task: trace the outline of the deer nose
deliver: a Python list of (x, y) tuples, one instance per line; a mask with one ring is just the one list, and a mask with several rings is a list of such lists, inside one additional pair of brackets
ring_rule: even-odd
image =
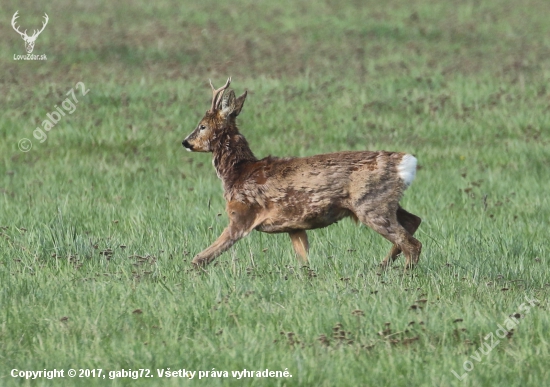
[(192, 146), (187, 140), (186, 138), (182, 143), (183, 147), (185, 147), (187, 151), (192, 151)]

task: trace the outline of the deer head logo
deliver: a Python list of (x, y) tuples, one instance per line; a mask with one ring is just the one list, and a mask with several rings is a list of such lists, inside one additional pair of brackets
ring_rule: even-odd
[(14, 30), (20, 34), (22, 38), (25, 42), (25, 47), (28, 54), (32, 53), (37, 38), (44, 29), (47, 24), (49, 19), (47, 14), (45, 13), (43, 25), (40, 30), (34, 30), (32, 36), (28, 36), (26, 33), (27, 29), (23, 32), (19, 32), (19, 27), (16, 26), (16, 20), (19, 16), (18, 17), (18, 12), (17, 10), (12, 19), (11, 24)]

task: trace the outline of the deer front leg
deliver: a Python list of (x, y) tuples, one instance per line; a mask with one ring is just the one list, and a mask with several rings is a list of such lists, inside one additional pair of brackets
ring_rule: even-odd
[(217, 240), (210, 246), (206, 249), (195, 256), (192, 262), (195, 266), (205, 266), (210, 263), (216, 258), (232, 246), (243, 236), (238, 233), (233, 233), (230, 226), (225, 229)]
[(294, 249), (300, 260), (304, 265), (308, 265), (308, 257), (309, 245), (307, 235), (305, 230), (296, 230), (298, 231), (288, 232), (291, 239)]
[(210, 263), (216, 258), (231, 247), (240, 239), (247, 235), (254, 228), (254, 214), (247, 205), (237, 202), (229, 202), (226, 209), (230, 219), (230, 224), (222, 233), (218, 239), (209, 247), (195, 256), (192, 262), (195, 266), (204, 266)]

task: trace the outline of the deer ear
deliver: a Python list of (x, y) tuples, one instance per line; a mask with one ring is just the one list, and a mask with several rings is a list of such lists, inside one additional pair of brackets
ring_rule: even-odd
[(233, 90), (230, 90), (224, 93), (221, 103), (221, 106), (222, 114), (226, 117), (233, 113), (235, 109), (235, 100), (236, 102), (235, 94)]
[(235, 107), (233, 113), (235, 116), (235, 117), (239, 115), (241, 111), (245, 101), (247, 95), (247, 91), (245, 91), (242, 95), (237, 98), (235, 102)]

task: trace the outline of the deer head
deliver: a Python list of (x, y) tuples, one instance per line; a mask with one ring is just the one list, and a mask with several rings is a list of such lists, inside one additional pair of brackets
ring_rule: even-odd
[(32, 53), (37, 38), (44, 29), (47, 24), (49, 19), (46, 13), (44, 17), (45, 20), (41, 29), (39, 30), (34, 30), (33, 35), (29, 37), (26, 33), (27, 29), (23, 32), (19, 32), (19, 27), (16, 26), (16, 20), (19, 16), (18, 17), (18, 12), (17, 10), (12, 19), (11, 24), (14, 30), (20, 34), (22, 38), (25, 42), (25, 46), (27, 53)]
[(198, 152), (212, 152), (212, 145), (222, 134), (235, 128), (235, 120), (241, 111), (247, 95), (246, 90), (241, 96), (237, 98), (232, 90), (226, 91), (232, 81), (229, 77), (226, 84), (219, 89), (215, 89), (210, 80), (210, 84), (213, 94), (211, 107), (200, 121), (195, 130), (184, 139), (182, 143), (186, 150)]

